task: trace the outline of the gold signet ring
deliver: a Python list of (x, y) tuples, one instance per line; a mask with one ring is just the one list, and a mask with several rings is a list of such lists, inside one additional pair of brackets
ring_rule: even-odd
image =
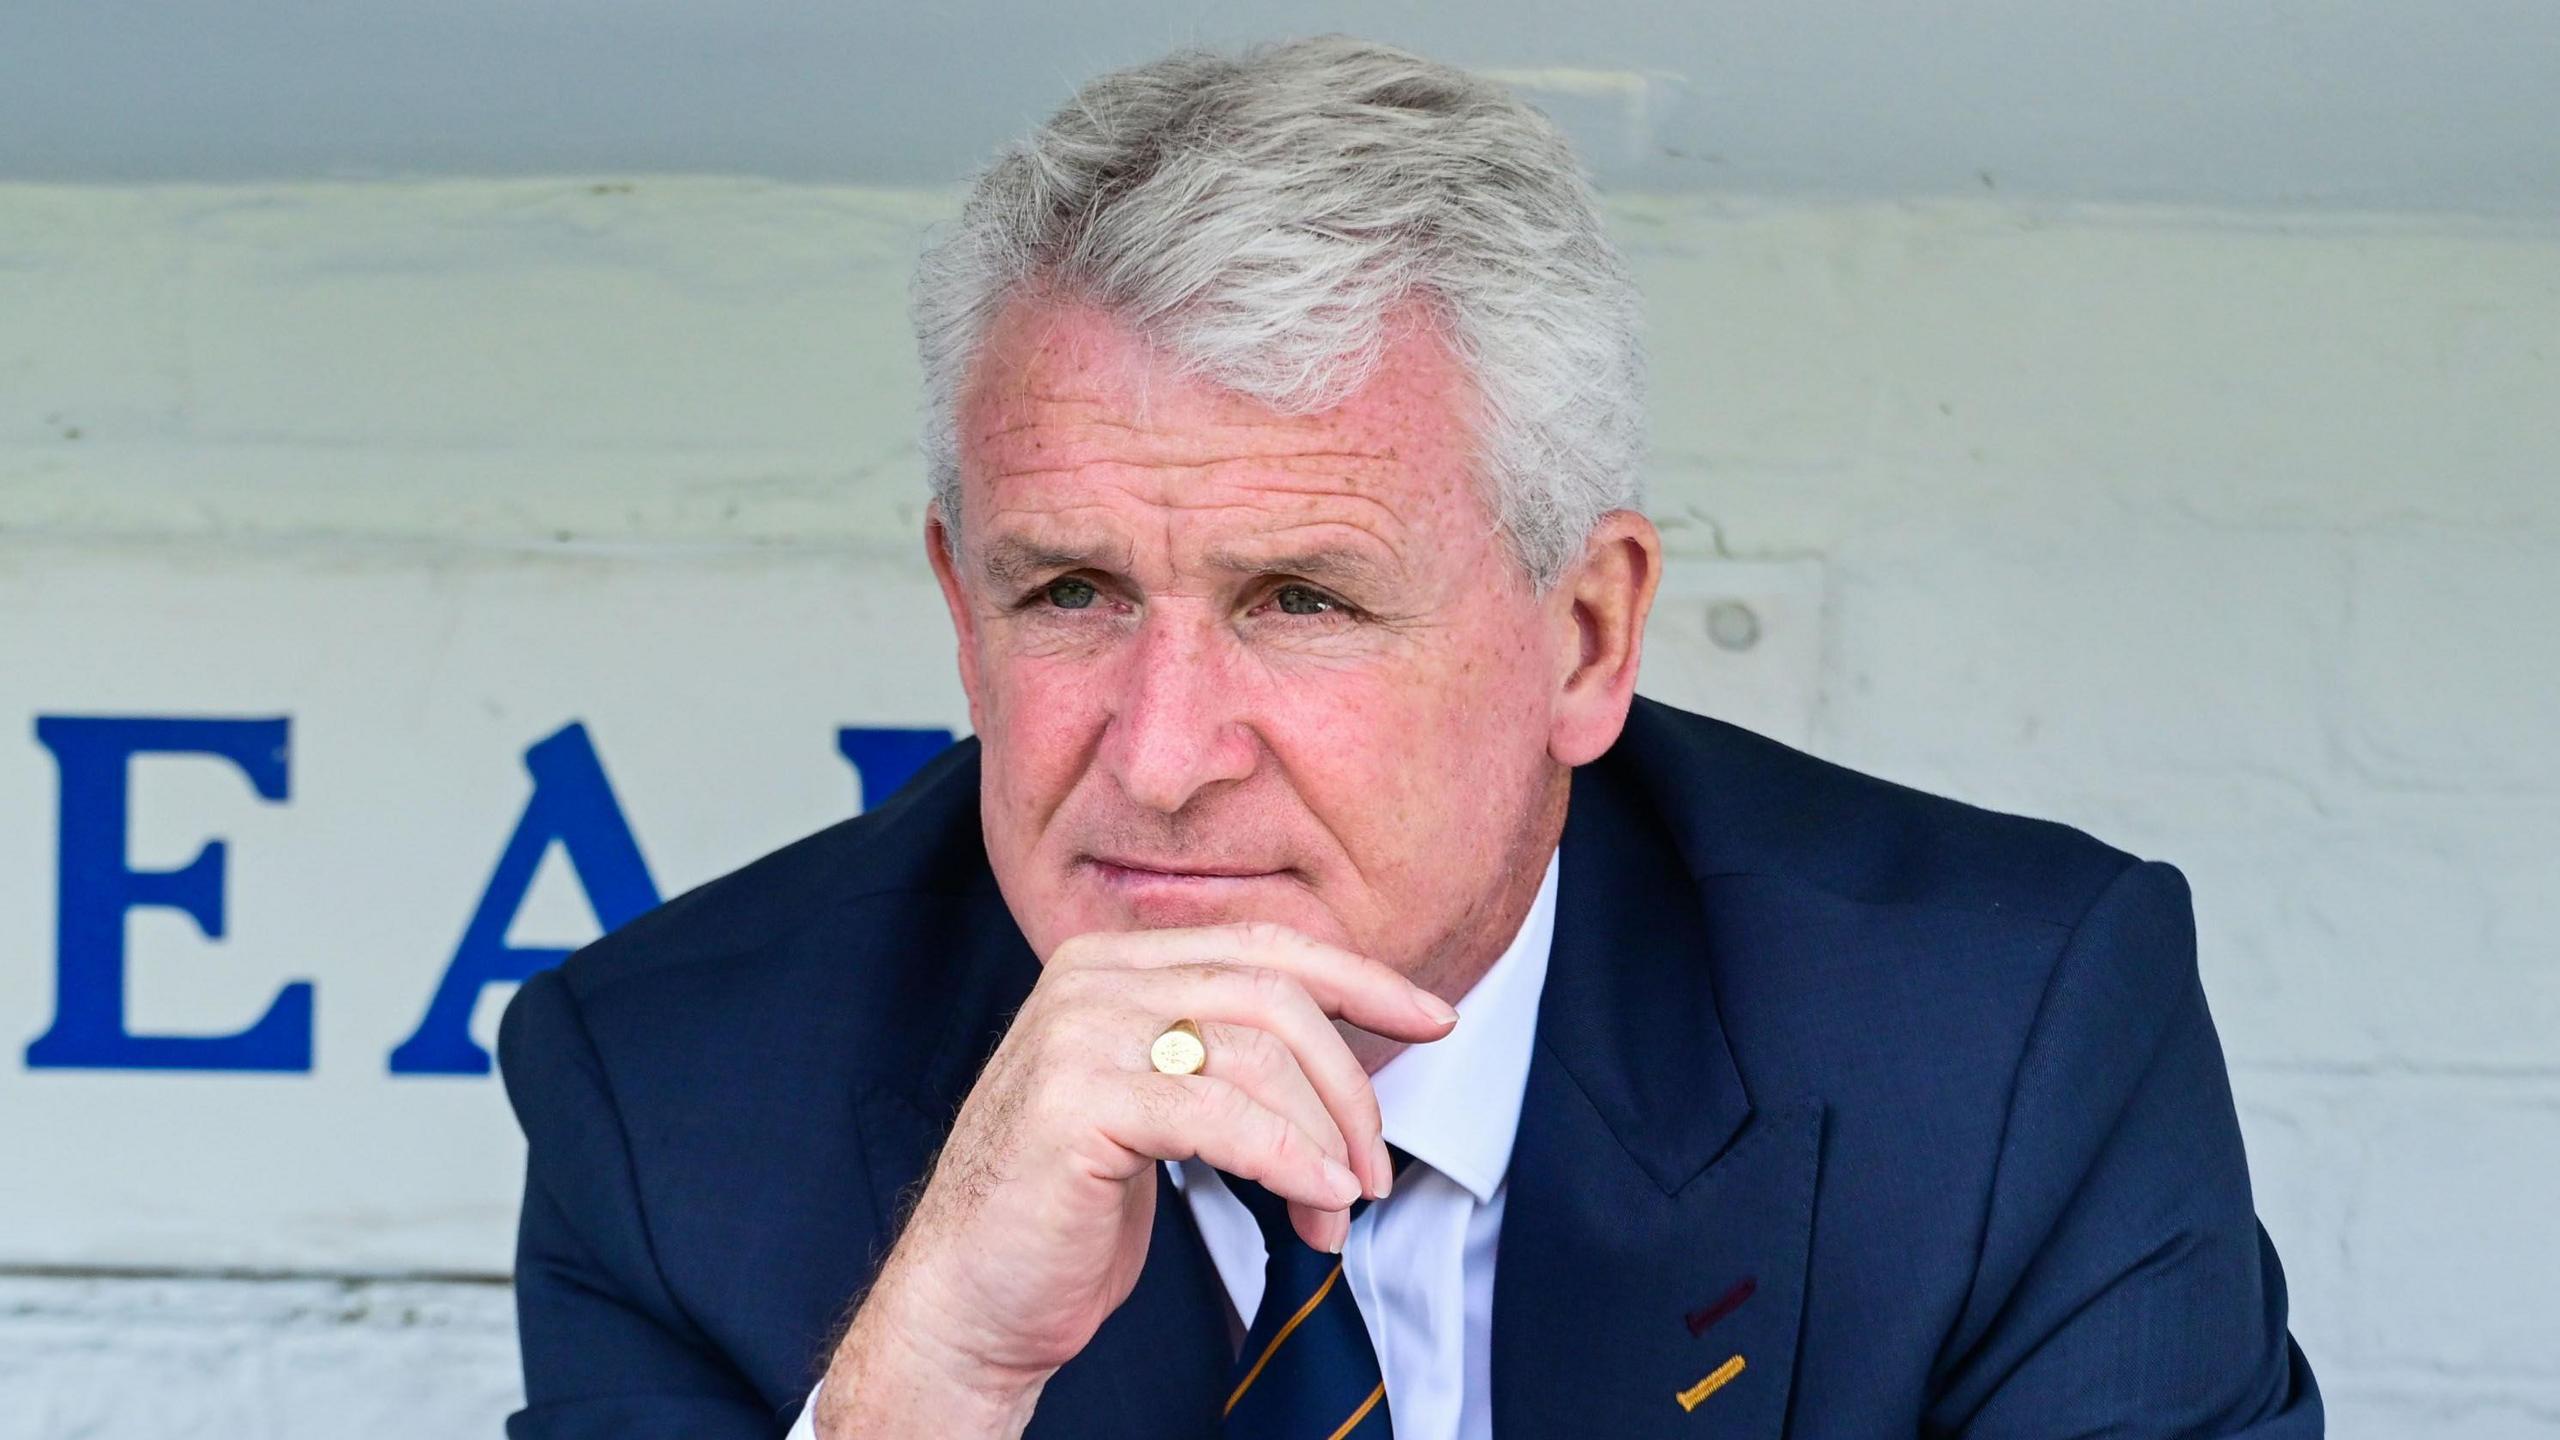
[(1198, 1026), (1188, 1018), (1174, 1022), (1156, 1037), (1150, 1048), (1150, 1058), (1153, 1068), (1159, 1073), (1170, 1075), (1188, 1075), (1198, 1072), (1205, 1063), (1205, 1049)]

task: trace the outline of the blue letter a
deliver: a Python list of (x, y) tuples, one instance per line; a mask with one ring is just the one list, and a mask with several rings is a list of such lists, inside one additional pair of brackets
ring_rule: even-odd
[(469, 1024), (480, 993), (491, 983), (518, 983), (568, 957), (566, 949), (510, 947), (505, 936), (530, 889), (540, 861), (552, 842), (560, 842), (603, 928), (609, 932), (657, 905), (660, 899), (583, 725), (573, 722), (527, 749), (525, 762), (535, 788), (419, 1027), (390, 1056), (389, 1070), (396, 1074), (488, 1074), (493, 1065), (487, 1052), (469, 1035)]

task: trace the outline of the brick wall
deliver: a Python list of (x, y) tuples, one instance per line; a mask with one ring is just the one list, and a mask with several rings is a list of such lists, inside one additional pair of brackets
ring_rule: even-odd
[[(2560, 1436), (2560, 232), (2560, 227), (2401, 216), (1630, 199), (1617, 208), (1649, 297), (1658, 390), (1653, 506), (1681, 569), (1764, 562), (1809, 586), (1797, 744), (1911, 784), (2071, 822), (2184, 870), (2195, 890), (2206, 981), (2233, 1065), (2260, 1198), (2341, 1437)], [(756, 547), (827, 548), (912, 581), (920, 488), (902, 286), (918, 230), (948, 198), (706, 179), (248, 187), (0, 187), (0, 567), (32, 577), (76, 550), (218, 569), (255, 546), (422, 566), (468, 551), (651, 553), (670, 566)], [(0, 1436), (494, 1435), (517, 1387), (504, 1285), (467, 1277), (112, 1273), (0, 1272)], [(0, 723), (17, 728), (37, 700), (26, 677), (0, 676)], [(5, 984), (42, 974), (42, 957), (12, 957)]]

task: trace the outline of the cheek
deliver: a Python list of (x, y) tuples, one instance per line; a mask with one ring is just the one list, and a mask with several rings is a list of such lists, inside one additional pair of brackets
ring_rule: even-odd
[(1393, 688), (1405, 719), (1428, 732), (1414, 736), (1418, 743), (1446, 742), (1459, 748), (1520, 741), (1527, 733), (1522, 722), (1546, 708), (1545, 661), (1536, 627), (1504, 617), (1454, 635)]
[(1252, 709), (1255, 727), (1284, 764), (1292, 783), (1314, 809), (1351, 807), (1364, 812), (1389, 808), (1408, 781), (1404, 763), (1411, 729), (1428, 711), (1406, 686), (1385, 682), (1385, 677), (1361, 674), (1304, 678), (1263, 688)]
[(984, 750), (989, 798), (997, 804), (1006, 822), (1021, 818), (1024, 811), (1046, 814), (1072, 786), (1106, 713), (1101, 687), (1089, 667), (1010, 655), (983, 655), (980, 660), (983, 701), (980, 738)]
[(1507, 836), (1533, 791), (1541, 788), (1545, 774), (1551, 708), (1546, 659), (1533, 624), (1508, 624), (1490, 628), (1465, 648), (1466, 658), (1436, 698), (1442, 709), (1434, 721), (1418, 721), (1419, 744), (1444, 781), (1442, 796), (1449, 826), (1469, 832), (1469, 839), (1494, 843)]
[(1537, 779), (1547, 743), (1541, 660), (1524, 633), (1470, 636), (1464, 644), (1401, 667), (1301, 679), (1301, 683), (1272, 685), (1258, 697), (1264, 732), (1284, 756), (1302, 797), (1348, 845), (1380, 851), (1412, 851), (1501, 831), (1515, 818), (1523, 790)]

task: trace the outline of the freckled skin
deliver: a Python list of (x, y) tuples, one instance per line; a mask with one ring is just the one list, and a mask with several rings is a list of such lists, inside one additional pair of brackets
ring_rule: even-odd
[[(926, 542), (957, 628), (963, 681), (983, 751), (982, 820), (993, 873), (1037, 955), (1085, 932), (1267, 919), (1387, 962), (1449, 1000), (1463, 995), (1518, 929), (1563, 820), (1569, 768), (1603, 752), (1623, 722), (1660, 555), (1651, 526), (1630, 512), (1609, 516), (1563, 584), (1541, 596), (1503, 544), (1468, 468), (1470, 378), (1417, 312), (1407, 314), (1373, 381), (1330, 410), (1294, 416), (1193, 379), (1097, 308), (1027, 296), (1000, 314), (960, 406), (961, 550), (955, 565), (930, 524)], [(1346, 1034), (1373, 1070), (1393, 1047), (1364, 1031)]]

